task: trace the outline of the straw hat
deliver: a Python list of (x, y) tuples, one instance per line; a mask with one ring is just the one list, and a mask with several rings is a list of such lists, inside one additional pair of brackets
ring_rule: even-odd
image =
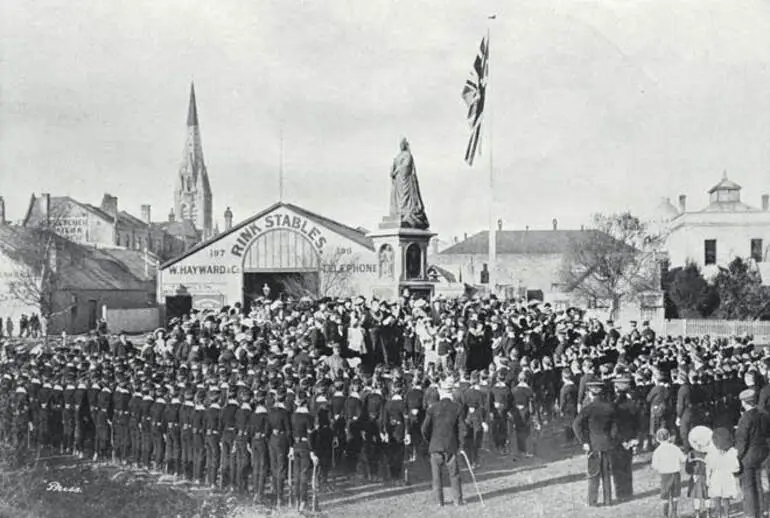
[(704, 453), (708, 450), (712, 443), (712, 439), (713, 433), (711, 429), (705, 426), (695, 426), (689, 433), (688, 440), (693, 449), (699, 452)]

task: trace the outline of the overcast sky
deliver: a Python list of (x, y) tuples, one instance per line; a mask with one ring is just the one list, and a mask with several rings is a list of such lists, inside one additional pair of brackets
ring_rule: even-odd
[(706, 205), (706, 190), (719, 180), (723, 170), (744, 187), (743, 201), (756, 206), (770, 185), (770, 1), (668, 0), (420, 1), (108, 0), (1, 0), (0, 5), (0, 187), (10, 219), (22, 219), (30, 193), (48, 192), (98, 204), (106, 191), (119, 197), (120, 207), (138, 215), (140, 204), (151, 203), (155, 219), (165, 219), (173, 203), (174, 183), (184, 143), (189, 83), (195, 81), (204, 151), (213, 190), (215, 218), (222, 225), (222, 212), (230, 205), (238, 221), (278, 200), (279, 126), (284, 120), (286, 200), (349, 224), (373, 229), (387, 210), (390, 164), (403, 134), (410, 139), (432, 228), (446, 238), (486, 227), (488, 163), (484, 157), (471, 169), (462, 161), (468, 132), (460, 93), (491, 13), (499, 15), (491, 29), (491, 101), (497, 208), (506, 228), (549, 228), (555, 216), (563, 227), (579, 227), (593, 211), (630, 209), (643, 214), (662, 197), (687, 193), (690, 208)]

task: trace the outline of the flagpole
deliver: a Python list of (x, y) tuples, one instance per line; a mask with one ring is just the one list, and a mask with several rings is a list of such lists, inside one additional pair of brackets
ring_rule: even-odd
[(496, 15), (488, 16), (487, 35), (487, 65), (486, 78), (484, 115), (487, 119), (485, 126), (489, 161), (489, 237), (488, 250), (489, 254), (488, 263), (488, 270), (489, 274), (488, 281), (488, 286), (490, 293), (496, 293), (497, 276), (496, 261), (496, 238), (497, 230), (495, 218), (494, 178), (492, 132), (492, 113), (490, 105), (491, 73), (489, 63), (491, 56), (491, 21), (495, 19)]
[(279, 202), (282, 202), (284, 197), (284, 168), (283, 164), (284, 158), (284, 148), (283, 121), (281, 121), (280, 128), (280, 133), (279, 138), (280, 138), (279, 161)]

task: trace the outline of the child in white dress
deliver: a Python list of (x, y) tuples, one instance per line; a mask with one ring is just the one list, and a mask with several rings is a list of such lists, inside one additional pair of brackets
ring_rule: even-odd
[(739, 490), (736, 475), (740, 468), (737, 451), (733, 446), (731, 431), (726, 428), (719, 428), (714, 431), (713, 440), (713, 447), (707, 454), (705, 459), (707, 472), (709, 494), (713, 500), (717, 518), (728, 517), (730, 500), (737, 498), (739, 494)]

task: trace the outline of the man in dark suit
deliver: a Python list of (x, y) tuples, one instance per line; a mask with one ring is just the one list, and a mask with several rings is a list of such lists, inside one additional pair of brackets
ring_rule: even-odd
[(680, 386), (677, 393), (676, 416), (675, 424), (678, 426), (680, 439), (685, 454), (689, 453), (690, 449), (689, 438), (689, 432), (692, 428), (693, 414), (693, 407), (692, 386), (689, 381), (689, 373), (681, 369), (678, 373)]
[(740, 393), (739, 397), (744, 411), (738, 422), (736, 434), (736, 447), (741, 469), (740, 475), (741, 485), (744, 495), (744, 513), (746, 517), (755, 518), (762, 516), (762, 492), (761, 477), (762, 465), (770, 452), (767, 441), (770, 434), (770, 417), (757, 408), (757, 392), (753, 389), (746, 389)]
[(429, 448), (432, 476), (432, 485), (438, 506), (444, 506), (442, 475), (441, 470), (442, 466), (446, 465), (450, 480), (455, 506), (463, 505), (463, 501), (458, 454), (463, 455), (460, 447), (461, 441), (466, 435), (466, 430), (463, 407), (452, 400), (453, 383), (449, 380), (445, 380), (439, 388), (440, 400), (428, 408), (421, 430), (425, 441), (429, 443)]
[(633, 448), (638, 443), (637, 439), (641, 421), (641, 410), (630, 394), (633, 382), (630, 375), (622, 375), (614, 379), (616, 397), (615, 400), (616, 414), (617, 446), (613, 452), (611, 461), (612, 473), (615, 484), (616, 498), (620, 501), (630, 500), (633, 495)]
[(588, 488), (588, 506), (597, 506), (599, 485), (601, 481), (603, 493), (603, 505), (611, 505), (611, 464), (610, 457), (616, 447), (616, 409), (614, 404), (607, 400), (604, 383), (600, 381), (589, 381), (586, 386), (590, 401), (580, 411), (573, 424), (574, 434), (583, 445), (584, 452), (589, 453), (588, 462), (589, 483)]

